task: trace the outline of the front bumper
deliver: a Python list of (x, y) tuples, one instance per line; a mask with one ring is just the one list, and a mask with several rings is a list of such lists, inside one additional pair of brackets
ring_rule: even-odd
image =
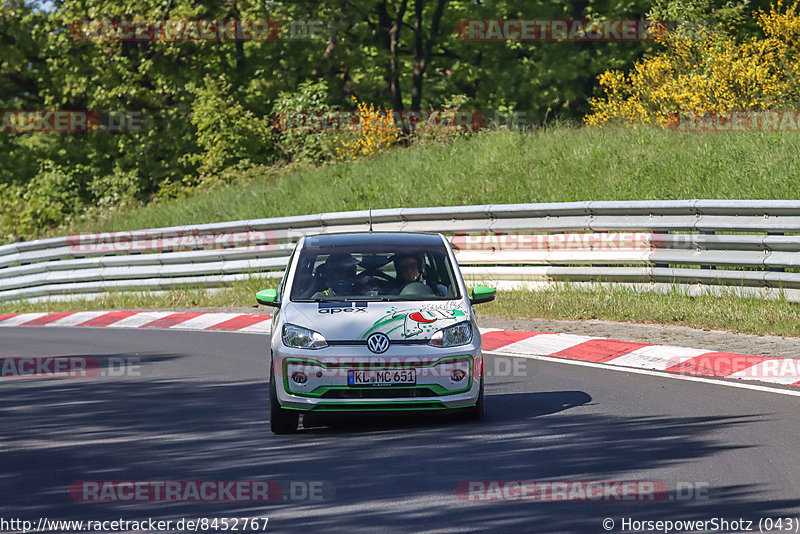
[[(478, 398), (482, 373), (482, 361), (480, 349), (474, 344), (437, 351), (432, 355), (418, 356), (421, 347), (405, 347), (391, 355), (352, 355), (359, 351), (338, 346), (324, 355), (319, 351), (311, 354), (307, 351), (288, 351), (274, 359), (274, 371), (278, 401), (283, 408), (307, 411), (348, 412), (440, 410), (474, 407)], [(347, 381), (352, 371), (371, 371), (395, 373), (414, 369), (416, 383), (385, 386), (354, 386)]]

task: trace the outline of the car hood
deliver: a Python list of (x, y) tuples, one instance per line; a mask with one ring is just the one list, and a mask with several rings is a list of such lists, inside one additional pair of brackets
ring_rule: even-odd
[(320, 333), (328, 340), (364, 340), (373, 333), (382, 332), (392, 340), (427, 340), (439, 329), (469, 319), (469, 309), (465, 302), (458, 300), (450, 301), (388, 302), (349, 302), (293, 303), (284, 310), (283, 321), (312, 329)]

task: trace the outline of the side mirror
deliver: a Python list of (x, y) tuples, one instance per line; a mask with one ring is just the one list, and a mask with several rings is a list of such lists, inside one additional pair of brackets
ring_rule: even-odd
[(471, 304), (478, 304), (493, 301), (496, 296), (496, 290), (485, 286), (477, 286), (473, 289), (471, 299)]
[(259, 304), (276, 307), (280, 307), (280, 303), (277, 302), (278, 297), (278, 293), (276, 289), (266, 289), (260, 291), (256, 293), (256, 299)]

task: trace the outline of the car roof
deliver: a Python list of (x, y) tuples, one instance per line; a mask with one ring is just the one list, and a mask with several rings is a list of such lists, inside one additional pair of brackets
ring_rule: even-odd
[(397, 246), (407, 245), (426, 246), (443, 246), (442, 237), (436, 234), (401, 232), (358, 232), (354, 233), (346, 233), (306, 236), (304, 243), (304, 247), (358, 246), (363, 244)]

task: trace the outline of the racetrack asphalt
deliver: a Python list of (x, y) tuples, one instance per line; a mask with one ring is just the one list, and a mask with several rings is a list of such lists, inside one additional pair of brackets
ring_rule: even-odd
[[(783, 517), (800, 518), (800, 464), (797, 460), (798, 397), (561, 363), (493, 355), (487, 355), (487, 418), (480, 422), (463, 422), (453, 417), (421, 416), (360, 418), (342, 421), (310, 420), (297, 435), (275, 436), (269, 430), (266, 336), (250, 334), (174, 331), (7, 327), (0, 332), (0, 356), (91, 356), (100, 363), (98, 375), (90, 378), (2, 378), (0, 386), (0, 518), (93, 520), (269, 517), (267, 532), (516, 532), (621, 532), (623, 517), (639, 521), (748, 520)], [(323, 489), (318, 499), (294, 499), (286, 491), (275, 502), (79, 502), (69, 494), (70, 484), (88, 480), (138, 481), (193, 480), (274, 480), (302, 495), (304, 484)], [(605, 501), (467, 501), (455, 493), (471, 481), (653, 481), (668, 489), (656, 502)], [(612, 530), (602, 528), (604, 517), (615, 520)]]

